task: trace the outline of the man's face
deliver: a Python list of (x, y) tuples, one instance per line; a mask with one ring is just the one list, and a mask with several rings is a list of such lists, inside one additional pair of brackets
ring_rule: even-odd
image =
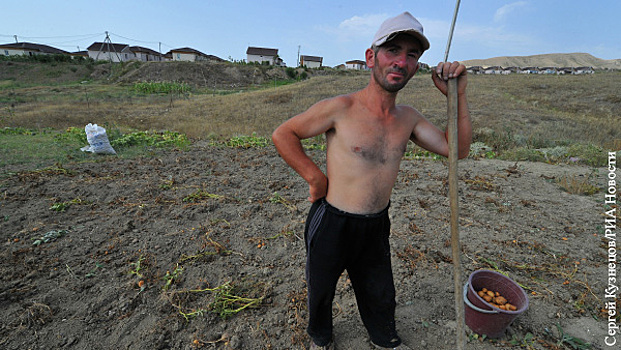
[(421, 45), (417, 40), (410, 36), (402, 34), (381, 46), (374, 56), (373, 74), (376, 81), (382, 88), (389, 92), (396, 92), (403, 88), (415, 73), (418, 69), (418, 61), (422, 53)]

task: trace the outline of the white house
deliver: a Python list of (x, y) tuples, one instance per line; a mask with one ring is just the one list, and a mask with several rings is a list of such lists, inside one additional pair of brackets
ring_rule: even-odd
[(468, 74), (474, 74), (476, 75), (481, 74), (485, 71), (484, 70), (482, 66), (470, 66), (472, 67), (468, 67), (467, 70)]
[(594, 71), (593, 67), (576, 67), (572, 73), (573, 74), (577, 75), (582, 74), (593, 74), (594, 72)]
[(246, 54), (247, 54), (247, 63), (252, 63), (254, 62), (262, 64), (266, 62), (270, 65), (282, 66), (285, 65), (281, 58), (278, 55), (278, 49), (266, 48), (252, 47), (248, 47)]
[(501, 66), (493, 66), (485, 68), (484, 73), (489, 75), (492, 74), (502, 74), (502, 70), (503, 71)]
[(510, 66), (512, 67), (506, 67), (502, 68), (501, 74), (506, 75), (507, 75), (518, 72), (519, 68), (515, 66)]
[(572, 73), (574, 69), (573, 67), (562, 67), (557, 70), (557, 75), (559, 75), (572, 74)]
[(306, 66), (308, 68), (321, 68), (322, 66), (323, 57), (311, 56), (305, 55), (301, 55), (300, 58), (300, 66), (302, 67)]
[(543, 67), (539, 69), (539, 74), (556, 74), (558, 73), (558, 69), (555, 67)]
[(0, 55), (6, 56), (21, 55), (33, 56), (36, 55), (59, 54), (70, 55), (70, 53), (56, 48), (45, 45), (26, 42), (17, 42), (19, 43), (0, 44)]
[(163, 61), (163, 57), (160, 53), (148, 48), (137, 46), (131, 46), (130, 49), (134, 54), (136, 60), (147, 62), (154, 61)]
[(220, 61), (224, 61), (218, 57), (212, 55), (208, 55), (198, 50), (189, 47), (185, 47), (171, 50), (164, 56), (169, 56), (174, 61), (192, 61), (190, 62), (211, 60)]
[(365, 70), (369, 68), (366, 66), (366, 62), (361, 60), (351, 60), (346, 62), (346, 69), (361, 70)]
[(524, 67), (520, 69), (519, 73), (524, 74), (539, 74), (539, 68), (537, 67)]
[(130, 47), (126, 44), (99, 42), (95, 42), (87, 48), (88, 53), (89, 57), (95, 60), (107, 60), (113, 62), (124, 62), (132, 60), (136, 58), (136, 55), (131, 51)]

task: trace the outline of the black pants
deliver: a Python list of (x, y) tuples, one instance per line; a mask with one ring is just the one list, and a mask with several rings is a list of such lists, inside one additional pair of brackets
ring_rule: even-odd
[(310, 336), (317, 345), (324, 346), (330, 342), (333, 330), (332, 317), (332, 306), (337, 282), (343, 271), (347, 270), (354, 289), (360, 315), (373, 343), (386, 347), (394, 347), (402, 343), (395, 331), (395, 291), (390, 259), (390, 249), (389, 245), (390, 223), (388, 215), (388, 208), (378, 214), (362, 215), (346, 213), (332, 206), (323, 199), (313, 203), (306, 222), (305, 235), (307, 253), (306, 274), (308, 293), (309, 324), (307, 330)]

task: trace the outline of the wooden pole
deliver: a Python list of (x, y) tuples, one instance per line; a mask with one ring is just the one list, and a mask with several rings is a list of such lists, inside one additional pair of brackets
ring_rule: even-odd
[[(458, 179), (457, 165), (458, 161), (458, 101), (457, 78), (448, 79), (447, 104), (448, 124), (447, 128), (449, 152), (449, 176), (448, 178), (451, 216), (450, 222), (451, 234), (452, 257), (454, 269), (454, 287), (455, 303), (456, 325), (456, 348), (459, 350), (464, 350), (466, 342), (465, 333), (465, 321), (463, 291), (461, 279), (461, 252), (459, 230)], [(458, 12), (461, 0), (457, 0), (448, 37), (444, 58), (444, 62), (447, 62)]]
[(451, 234), (452, 257), (454, 268), (454, 283), (455, 305), (456, 319), (457, 325), (456, 332), (457, 350), (463, 350), (465, 346), (465, 320), (464, 311), (463, 288), (461, 280), (461, 273), (459, 225), (458, 180), (457, 166), (458, 160), (458, 106), (457, 79), (448, 79), (448, 127), (447, 127), (449, 150), (449, 175), (448, 179), (451, 216), (450, 222)]

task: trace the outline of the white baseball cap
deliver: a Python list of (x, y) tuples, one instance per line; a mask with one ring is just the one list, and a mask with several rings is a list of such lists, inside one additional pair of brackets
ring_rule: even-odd
[(373, 41), (373, 45), (378, 46), (378, 47), (395, 38), (397, 35), (402, 33), (410, 35), (418, 39), (421, 43), (423, 51), (429, 49), (430, 45), (428, 40), (423, 33), (423, 28), (420, 22), (408, 12), (405, 12), (397, 16), (390, 18), (384, 21), (375, 35)]

